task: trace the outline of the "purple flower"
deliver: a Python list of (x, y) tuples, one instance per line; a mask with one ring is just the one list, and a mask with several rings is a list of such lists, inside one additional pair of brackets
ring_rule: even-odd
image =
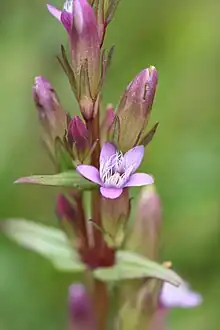
[(49, 4), (47, 6), (49, 12), (61, 23), (62, 23), (65, 28), (70, 35), (71, 31), (71, 20), (73, 8), (73, 1), (71, 0), (67, 0), (64, 4), (63, 10), (60, 10), (53, 6)]
[(70, 329), (85, 330), (94, 330), (96, 329), (94, 313), (91, 299), (90, 298), (83, 285), (79, 284), (75, 284), (70, 286), (69, 291), (69, 317)]
[(35, 83), (32, 90), (33, 94), (33, 98), (37, 109), (40, 122), (43, 129), (43, 139), (47, 146), (53, 155), (54, 149), (54, 144), (57, 137), (59, 137), (62, 141), (65, 134), (67, 127), (67, 119), (66, 114), (61, 105), (58, 97), (52, 85), (42, 76), (37, 76), (39, 77), (35, 77)]
[[(89, 86), (87, 86), (88, 92), (94, 99), (97, 94), (97, 89), (99, 84), (100, 74), (100, 42), (96, 17), (93, 9), (87, 0), (67, 0), (64, 5), (64, 9), (60, 10), (51, 5), (46, 5), (50, 13), (61, 22), (67, 31), (69, 36), (72, 66), (77, 84), (80, 85), (80, 76), (85, 75), (84, 81), (86, 78), (89, 82)], [(89, 98), (90, 95), (86, 95), (86, 99)], [(78, 88), (80, 90), (79, 85)]]
[(127, 152), (123, 155), (119, 150), (118, 152), (114, 145), (110, 143), (105, 143), (102, 148), (100, 156), (100, 168), (99, 170), (93, 166), (89, 165), (81, 165), (77, 166), (77, 171), (83, 176), (89, 180), (98, 184), (102, 187), (100, 189), (102, 196), (107, 198), (114, 199), (118, 198), (122, 194), (123, 188), (134, 186), (141, 186), (151, 184), (153, 184), (154, 180), (150, 175), (143, 173), (138, 173), (134, 174), (137, 168), (139, 167), (144, 155), (144, 146), (137, 146)]
[(68, 131), (68, 139), (69, 143), (74, 150), (75, 148), (78, 158), (82, 163), (89, 149), (89, 136), (87, 128), (85, 124), (81, 119), (81, 118), (77, 116), (73, 116), (69, 124)]
[(187, 283), (182, 283), (178, 288), (168, 283), (164, 283), (160, 296), (159, 301), (159, 305), (157, 310), (154, 314), (152, 318), (150, 323), (149, 330), (165, 330), (166, 326), (166, 319), (169, 309), (178, 307), (181, 308), (191, 308), (199, 306), (203, 300), (201, 295), (193, 291), (191, 291)]
[(63, 194), (59, 194), (57, 198), (56, 207), (56, 213), (59, 219), (60, 218), (62, 220), (64, 219), (70, 221), (75, 221), (77, 218), (77, 212), (75, 207), (74, 209), (74, 204), (70, 202), (68, 198), (66, 198)]
[[(152, 66), (141, 71), (130, 83), (126, 89), (124, 94), (121, 99), (116, 113), (118, 117), (120, 122), (119, 144), (121, 151), (126, 151), (133, 147), (145, 134), (145, 130), (147, 126), (151, 112), (155, 94), (158, 80), (156, 68)], [(125, 133), (129, 131), (129, 135)]]
[(186, 308), (190, 308), (195, 307), (201, 304), (202, 302), (202, 296), (199, 294), (195, 292), (190, 290), (189, 286), (187, 283), (183, 283), (178, 287), (176, 287), (166, 282), (163, 286), (162, 291), (160, 297), (160, 303), (162, 307), (167, 309), (177, 307)]

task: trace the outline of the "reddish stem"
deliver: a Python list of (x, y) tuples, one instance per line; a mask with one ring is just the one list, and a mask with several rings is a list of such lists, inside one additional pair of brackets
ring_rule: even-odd
[(83, 200), (82, 195), (78, 195), (80, 196), (75, 197), (75, 199), (77, 203), (77, 209), (79, 222), (79, 229), (81, 236), (83, 240), (82, 245), (83, 245), (82, 248), (84, 249), (88, 247), (88, 235), (86, 221), (83, 204)]

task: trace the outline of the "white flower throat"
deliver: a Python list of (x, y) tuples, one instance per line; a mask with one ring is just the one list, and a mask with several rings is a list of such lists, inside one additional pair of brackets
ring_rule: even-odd
[(117, 152), (117, 153), (113, 155), (108, 159), (100, 163), (100, 176), (102, 181), (105, 185), (107, 187), (114, 187), (121, 188), (127, 181), (132, 173), (133, 167), (132, 165), (129, 166), (126, 162), (122, 152)]
[[(84, 24), (82, 9), (79, 1), (74, 0), (66, 0), (65, 4), (64, 2), (64, 8), (63, 6), (64, 11), (68, 12), (69, 13), (74, 15), (74, 24), (79, 34), (82, 33)], [(73, 8), (73, 3), (74, 5), (74, 9)], [(74, 11), (74, 13), (73, 14), (73, 9)], [(73, 2), (75, 1), (75, 3)]]
[(64, 10), (69, 13), (72, 13), (73, 9), (73, 1), (75, 0), (66, 0), (63, 7)]

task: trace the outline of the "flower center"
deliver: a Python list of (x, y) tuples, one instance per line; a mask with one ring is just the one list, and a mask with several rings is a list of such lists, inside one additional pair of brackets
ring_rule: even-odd
[(121, 188), (128, 180), (132, 172), (132, 170), (131, 166), (127, 167), (125, 163), (123, 154), (121, 152), (117, 152), (117, 153), (111, 156), (108, 160), (104, 161), (100, 164), (100, 176), (102, 181), (106, 187), (114, 187)]
[(73, 0), (66, 0), (64, 4), (63, 9), (67, 12), (72, 14), (73, 6)]

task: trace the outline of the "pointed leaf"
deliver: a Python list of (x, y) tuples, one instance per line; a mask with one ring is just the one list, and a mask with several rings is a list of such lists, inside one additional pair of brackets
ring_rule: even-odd
[(159, 124), (159, 122), (156, 122), (152, 129), (145, 135), (139, 144), (140, 145), (142, 145), (147, 146), (152, 140), (155, 134)]
[(22, 183), (33, 184), (51, 186), (68, 187), (77, 189), (88, 190), (94, 189), (97, 185), (89, 181), (84, 178), (77, 172), (73, 170), (74, 171), (63, 172), (58, 174), (50, 175), (35, 175), (28, 177), (23, 177), (14, 182), (17, 183)]
[(84, 270), (84, 266), (79, 259), (78, 255), (71, 247), (65, 235), (61, 230), (43, 225), (44, 224), (38, 224), (31, 221), (24, 220), (20, 219), (9, 219), (4, 222), (3, 231), (7, 236), (20, 245), (30, 250), (32, 250), (38, 253), (49, 260), (53, 265), (57, 269), (64, 271), (73, 272), (80, 272)]
[(103, 281), (116, 281), (132, 279), (143, 278), (156, 278), (170, 283), (177, 286), (181, 284), (182, 280), (175, 272), (155, 262), (141, 256), (135, 253), (127, 251), (117, 251), (117, 261), (115, 266), (108, 268), (100, 268), (95, 270), (94, 273), (95, 277)]
[(89, 72), (88, 65), (88, 61), (87, 59), (82, 63), (80, 71), (80, 86), (79, 97), (83, 97), (85, 95), (90, 98), (91, 98), (91, 93), (90, 86), (89, 75), (88, 70)]
[(109, 51), (104, 50), (102, 56), (102, 68), (103, 72), (102, 75), (105, 76), (111, 64), (112, 59), (114, 52), (115, 46), (112, 46), (109, 50)]
[(69, 80), (69, 82), (73, 91), (75, 95), (77, 94), (76, 91), (76, 81), (74, 73), (71, 66), (68, 61), (64, 46), (62, 45), (61, 44), (61, 49), (62, 61), (58, 56), (57, 58), (60, 64), (67, 76)]
[(56, 138), (55, 143), (55, 154), (57, 162), (57, 172), (62, 172), (70, 170), (73, 168), (73, 162), (72, 158), (70, 154), (67, 150), (69, 150), (64, 145), (65, 142), (63, 142), (59, 139), (61, 138)]
[[(107, 7), (106, 14), (105, 13), (106, 20), (107, 25), (112, 19), (114, 15), (118, 5), (120, 1), (121, 0), (105, 0), (105, 7)], [(107, 4), (109, 5), (106, 5)]]
[(120, 121), (119, 117), (115, 114), (114, 120), (112, 126), (111, 125), (110, 136), (110, 141), (116, 145), (117, 147), (118, 143), (120, 134)]

